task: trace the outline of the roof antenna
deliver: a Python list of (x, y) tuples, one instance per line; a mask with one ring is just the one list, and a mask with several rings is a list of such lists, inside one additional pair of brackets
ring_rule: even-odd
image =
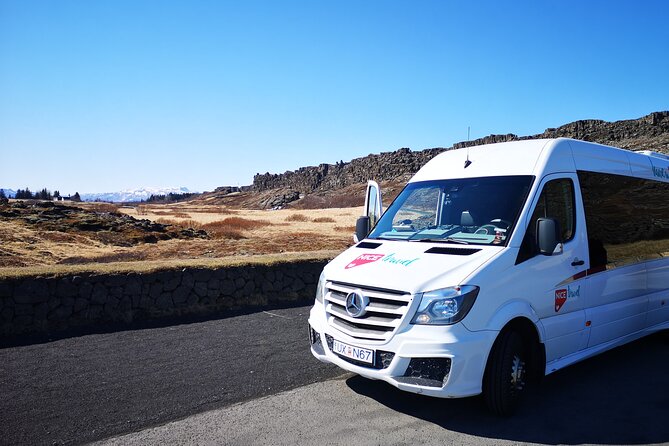
[[(467, 156), (466, 160), (464, 164), (464, 168), (466, 168), (473, 163), (469, 160), (469, 145), (467, 145)], [(467, 142), (471, 141), (470, 140), (470, 126), (468, 126), (468, 133)]]

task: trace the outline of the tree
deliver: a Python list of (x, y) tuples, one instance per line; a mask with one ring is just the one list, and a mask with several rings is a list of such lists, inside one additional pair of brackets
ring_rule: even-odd
[(71, 200), (75, 202), (81, 202), (81, 198), (79, 193), (78, 192), (74, 192), (76, 193), (72, 196)]
[(34, 194), (36, 199), (45, 200), (51, 200), (52, 198), (52, 196), (50, 192), (45, 188), (42, 189), (42, 190)]
[(34, 198), (32, 193), (27, 186), (26, 189), (22, 190), (23, 189), (18, 189), (15, 196), (16, 199), (32, 199)]
[(5, 195), (4, 189), (0, 189), (0, 200), (6, 200), (7, 198), (6, 193)]
[(53, 197), (56, 198), (60, 198), (60, 196), (61, 196), (59, 191), (57, 190), (55, 190), (53, 194)]

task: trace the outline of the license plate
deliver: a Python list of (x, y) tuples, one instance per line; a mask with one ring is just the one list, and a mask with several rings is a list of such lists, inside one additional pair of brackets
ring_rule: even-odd
[(373, 365), (374, 361), (374, 351), (372, 350), (362, 348), (349, 345), (345, 343), (335, 340), (333, 340), (333, 352), (337, 354), (354, 360), (359, 361)]

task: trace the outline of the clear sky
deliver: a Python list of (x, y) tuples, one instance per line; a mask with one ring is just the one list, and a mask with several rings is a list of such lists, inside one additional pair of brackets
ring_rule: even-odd
[(184, 186), (201, 191), (224, 185), (249, 185), (255, 172), (278, 173), (308, 165), (334, 162), (405, 147), (415, 150), (449, 145), (466, 139), (469, 125), (472, 139), (494, 133), (532, 134), (579, 119), (627, 120), (669, 108), (669, 2), (663, 0), (607, 1), (469, 1), (385, 0), (287, 1), (7, 0), (0, 0), (0, 188), (59, 189), (63, 193), (105, 192), (144, 186)]

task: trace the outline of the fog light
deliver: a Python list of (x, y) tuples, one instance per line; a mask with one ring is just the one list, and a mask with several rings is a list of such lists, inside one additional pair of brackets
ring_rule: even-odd
[(321, 345), (321, 341), (320, 334), (317, 332), (310, 326), (309, 328), (309, 332), (310, 344), (314, 345), (315, 344)]
[(416, 385), (431, 387), (443, 387), (450, 371), (451, 365), (451, 358), (412, 358), (403, 376), (396, 378), (400, 382)]
[(311, 347), (316, 354), (321, 355), (325, 355), (325, 353), (321, 340), (320, 334), (316, 331), (309, 325), (309, 338)]

